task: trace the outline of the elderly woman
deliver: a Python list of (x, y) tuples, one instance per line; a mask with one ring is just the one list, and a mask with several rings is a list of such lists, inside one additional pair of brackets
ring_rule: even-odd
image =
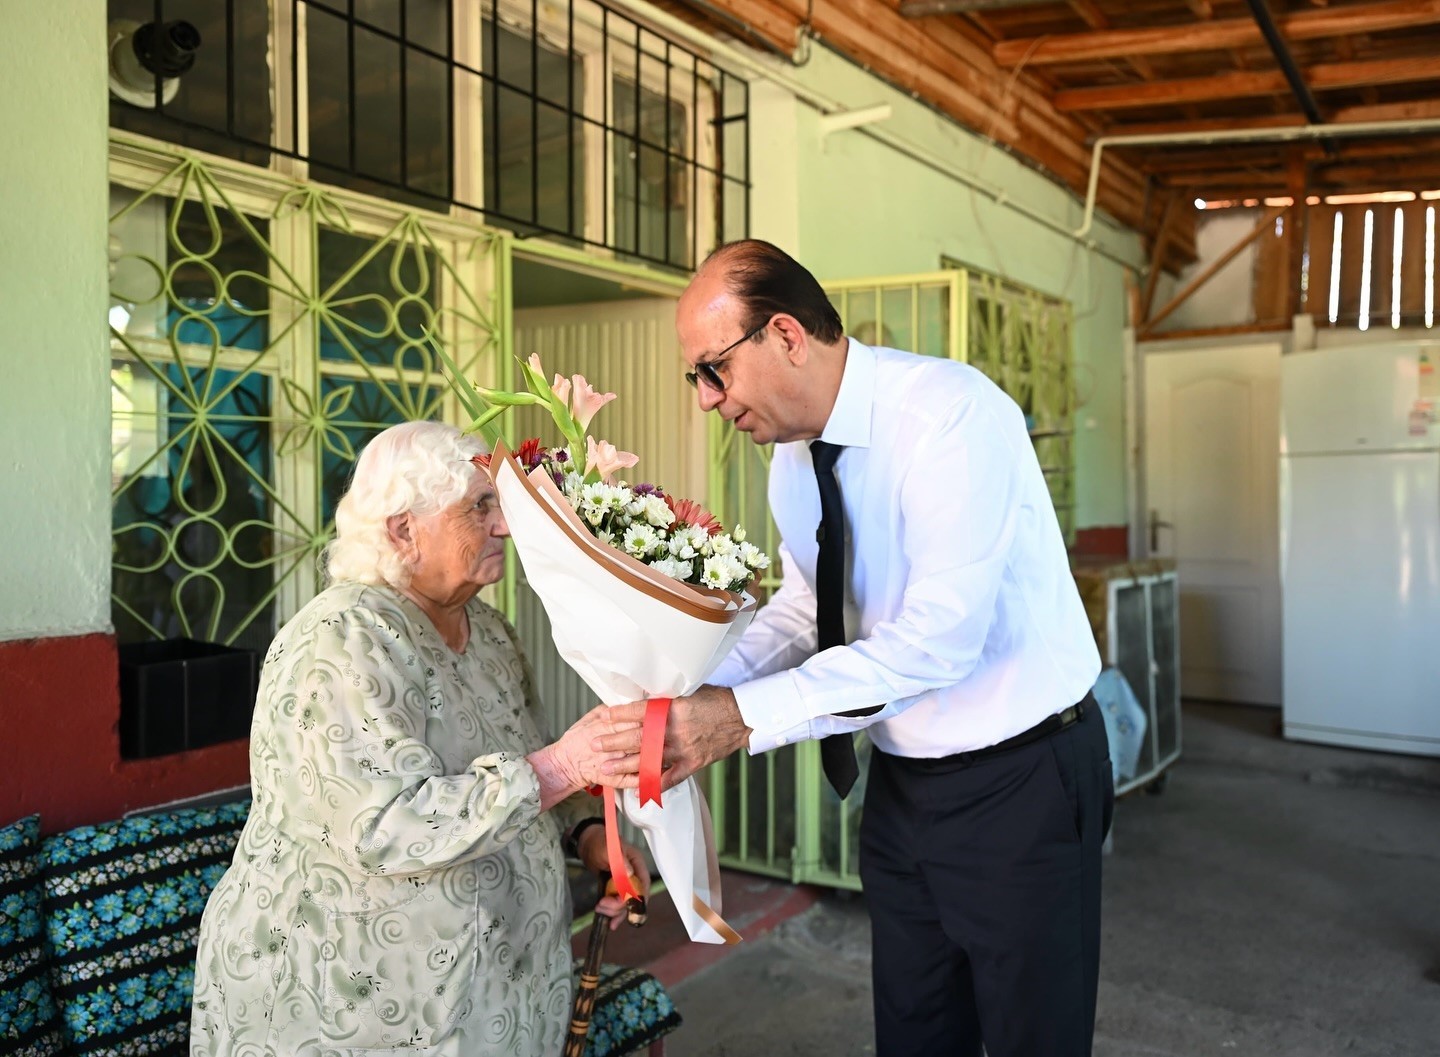
[[(571, 1001), (570, 908), (561, 834), (593, 869), (604, 866), (604, 833), (579, 791), (601, 778), (591, 739), (610, 730), (603, 706), (590, 712), (551, 745), (541, 735), (530, 673), (512, 627), (476, 593), (502, 576), (507, 528), (489, 479), (471, 462), (484, 448), (452, 427), (430, 422), (392, 426), (366, 446), (336, 516), (337, 537), (326, 552), (330, 585), (280, 631), (265, 660), (250, 741), (253, 806), (234, 861), (208, 901), (200, 932), (192, 1021), (191, 1055), (312, 1055), (402, 1048), (433, 1055), (511, 1054), (556, 1057), (561, 1051)], [(643, 888), (650, 881), (640, 853), (627, 845), (626, 857)], [(619, 918), (613, 896), (599, 908)]]

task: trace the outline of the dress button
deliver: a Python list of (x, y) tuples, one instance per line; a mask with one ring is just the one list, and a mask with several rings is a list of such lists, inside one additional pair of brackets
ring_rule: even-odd
[(777, 745), (782, 745), (786, 744), (787, 739), (783, 736), (777, 737)]

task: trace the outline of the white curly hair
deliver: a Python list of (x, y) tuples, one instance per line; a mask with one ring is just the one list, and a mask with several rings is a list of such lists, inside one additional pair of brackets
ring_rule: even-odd
[(338, 504), (335, 517), (336, 538), (326, 546), (321, 563), (328, 584), (347, 581), (405, 587), (412, 574), (388, 537), (387, 518), (409, 512), (422, 515), (433, 514), (462, 499), (479, 469), (470, 461), (487, 450), (478, 438), (442, 422), (416, 421), (389, 427), (373, 438), (362, 451), (355, 464), (349, 488)]

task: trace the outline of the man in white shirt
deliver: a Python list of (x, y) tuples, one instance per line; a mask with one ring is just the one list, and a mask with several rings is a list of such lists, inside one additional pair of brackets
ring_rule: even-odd
[[(748, 240), (720, 247), (700, 268), (677, 307), (677, 330), (698, 400), (762, 444), (774, 443), (768, 497), (782, 540), (783, 583), (706, 687), (672, 704), (665, 748), (666, 786), (739, 749), (756, 753), (804, 739), (820, 739), (826, 774), (843, 797), (854, 777), (853, 732), (864, 729), (874, 744), (860, 833), (860, 872), (872, 921), (876, 1036), (879, 1057), (948, 1053), (995, 1057), (1067, 1057), (1090, 1054), (1098, 973), (1101, 844), (1114, 800), (1103, 721), (1088, 693), (1101, 667), (1045, 482), (1018, 406), (983, 375), (967, 365), (847, 340), (835, 311), (811, 273), (769, 243)], [(639, 732), (598, 738), (596, 748), (637, 753)], [(639, 757), (628, 755), (612, 767), (632, 785)], [(644, 717), (641, 703), (623, 706), (622, 722)]]

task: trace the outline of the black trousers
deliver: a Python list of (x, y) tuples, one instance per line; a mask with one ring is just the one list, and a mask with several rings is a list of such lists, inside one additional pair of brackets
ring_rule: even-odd
[(1091, 1053), (1098, 979), (1100, 924), (1101, 843), (1110, 823), (1114, 796), (1107, 740), (1099, 710), (1088, 698), (1084, 717), (1047, 738), (964, 765), (936, 767), (873, 751), (860, 830), (860, 871), (872, 923), (874, 1004), (878, 1057), (979, 1057), (983, 1048), (988, 1057), (1084, 1057)]

